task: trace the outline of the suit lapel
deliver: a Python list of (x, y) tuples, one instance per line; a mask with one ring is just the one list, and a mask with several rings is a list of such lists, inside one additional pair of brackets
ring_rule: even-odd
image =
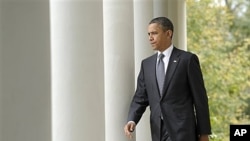
[(180, 60), (179, 55), (178, 49), (176, 49), (175, 46), (170, 57), (168, 65), (166, 74), (165, 79), (163, 90), (163, 94), (162, 98), (166, 95), (166, 91), (173, 76), (177, 66), (178, 65)]

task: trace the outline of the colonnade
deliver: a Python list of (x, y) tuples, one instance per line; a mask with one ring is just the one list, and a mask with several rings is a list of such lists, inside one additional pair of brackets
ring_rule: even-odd
[[(147, 35), (147, 25), (152, 18), (158, 16), (168, 16), (173, 22), (175, 26), (174, 43), (179, 48), (186, 49), (186, 37), (185, 0), (0, 0), (0, 141), (7, 141), (128, 141), (123, 132), (123, 127), (126, 121), (129, 105), (135, 89), (136, 79), (142, 59), (154, 53), (150, 47)], [(149, 114), (148, 109), (138, 126), (133, 141), (150, 141)]]

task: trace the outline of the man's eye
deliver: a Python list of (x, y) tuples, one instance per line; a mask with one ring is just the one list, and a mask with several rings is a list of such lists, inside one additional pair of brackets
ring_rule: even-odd
[(159, 34), (156, 32), (150, 32), (152, 33), (148, 33), (148, 36), (153, 35)]

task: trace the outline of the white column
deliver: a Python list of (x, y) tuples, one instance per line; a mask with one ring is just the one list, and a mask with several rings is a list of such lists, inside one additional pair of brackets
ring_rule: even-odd
[(3, 69), (2, 64), (3, 59), (2, 56), (3, 56), (2, 49), (3, 48), (2, 45), (2, 0), (0, 0), (0, 140), (3, 141), (3, 137), (1, 136), (3, 136), (2, 132), (3, 128), (2, 130), (3, 126), (2, 122), (3, 120), (3, 109), (2, 111), (3, 107), (3, 92), (2, 88), (3, 90), (2, 84), (3, 86), (2, 79), (2, 73)]
[(186, 17), (186, 0), (168, 0), (168, 16), (172, 21), (174, 25), (174, 34), (173, 41), (176, 46), (177, 47), (184, 50), (187, 50), (187, 37), (186, 24), (187, 26)]
[(186, 28), (186, 0), (154, 0), (154, 17), (162, 16), (166, 16), (167, 17), (173, 22), (174, 26), (174, 33), (173, 42), (175, 46), (181, 49), (185, 50), (187, 49)]
[(155, 17), (168, 16), (168, 8), (169, 10), (168, 4), (169, 0), (153, 0), (153, 4), (154, 10), (153, 9), (154, 13), (154, 19)]
[[(153, 54), (154, 52), (151, 47), (149, 43), (147, 31), (148, 24), (153, 17), (153, 0), (134, 0), (134, 44), (135, 64), (135, 87), (137, 82), (137, 77), (139, 73), (141, 65), (141, 61), (147, 57)], [(139, 141), (151, 141), (150, 122), (149, 123), (150, 113), (149, 108), (147, 108), (147, 109), (139, 123), (136, 128), (136, 140)]]
[(0, 59), (2, 63), (0, 69), (2, 74), (1, 81), (1, 99), (2, 113), (0, 119), (2, 120), (1, 131), (1, 141), (51, 141), (51, 105), (50, 68), (50, 36), (49, 13), (49, 0), (38, 0), (34, 1), (28, 0), (1, 0), (1, 18), (0, 24), (1, 28), (0, 37), (1, 52)]
[(103, 10), (104, 28), (104, 49), (105, 71), (105, 121), (106, 141), (125, 141), (129, 140), (124, 136), (123, 128), (126, 122), (128, 111), (129, 105), (134, 92), (134, 52), (133, 48), (134, 44), (133, 39), (133, 1), (123, 0), (104, 0)]
[(51, 33), (52, 63), (52, 103), (53, 141), (105, 141), (104, 114), (104, 74), (103, 47), (102, 0), (51, 0)]

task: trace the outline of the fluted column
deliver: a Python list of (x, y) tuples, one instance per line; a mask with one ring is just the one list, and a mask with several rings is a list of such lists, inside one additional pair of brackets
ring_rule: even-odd
[[(134, 0), (134, 44), (135, 64), (135, 85), (137, 82), (137, 77), (139, 73), (141, 65), (141, 61), (147, 57), (153, 54), (154, 52), (151, 47), (149, 43), (147, 31), (148, 24), (153, 17), (153, 0)], [(150, 115), (149, 107), (147, 109), (139, 123), (136, 128), (136, 140), (139, 141), (151, 141), (150, 125), (149, 121)]]
[(1, 71), (0, 80), (0, 93), (2, 113), (0, 113), (0, 119), (2, 123), (0, 126), (0, 141), (51, 141), (51, 108), (50, 65), (50, 33), (49, 10), (49, 0), (38, 0), (34, 1), (28, 0), (1, 0), (0, 13), (0, 59), (0, 73)]
[(103, 35), (103, 29), (102, 0), (51, 0), (51, 37), (52, 59), (52, 103), (53, 141), (105, 141), (104, 92), (104, 86)]
[(134, 92), (134, 52), (133, 45), (134, 47), (133, 37), (133, 1), (123, 0), (104, 0), (103, 10), (104, 28), (104, 62), (105, 74), (105, 121), (106, 141), (125, 141), (129, 140), (124, 136), (123, 128), (126, 122), (129, 105)]

